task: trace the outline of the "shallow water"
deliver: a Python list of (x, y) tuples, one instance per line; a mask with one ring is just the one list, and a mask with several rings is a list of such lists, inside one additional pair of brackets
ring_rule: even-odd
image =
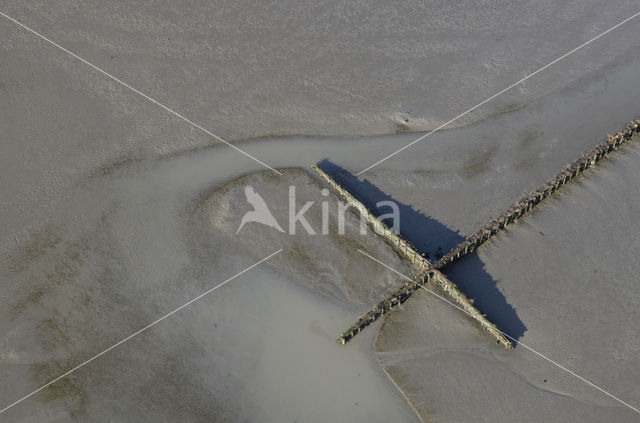
[[(345, 309), (267, 269), (267, 263), (219, 289), (184, 311), (186, 316), (172, 316), (98, 363), (93, 362), (78, 371), (70, 386), (54, 384), (46, 395), (29, 399), (4, 414), (9, 420), (77, 417), (92, 419), (115, 418), (148, 418), (149, 414), (129, 411), (140, 401), (152, 404), (157, 417), (175, 414), (198, 420), (216, 415), (218, 419), (270, 422), (295, 421), (416, 421), (416, 416), (379, 367), (371, 348), (375, 330), (348, 347), (338, 345), (334, 339), (355, 318), (352, 310)], [(153, 320), (276, 250), (266, 251), (259, 257), (249, 257), (226, 247), (224, 239), (213, 234), (212, 251), (198, 251), (198, 240), (210, 232), (198, 233), (192, 210), (196, 201), (247, 169), (239, 167), (237, 153), (223, 146), (122, 169), (110, 177), (87, 181), (66, 200), (65, 213), (59, 216), (53, 230), (60, 239), (53, 247), (44, 245), (28, 267), (5, 276), (16, 284), (14, 294), (3, 311), (3, 372), (14, 384), (5, 384), (0, 393), (3, 403), (10, 403), (67, 369), (85, 360)], [(208, 406), (214, 409), (179, 411), (190, 403), (177, 397), (170, 403), (158, 382), (197, 398), (209, 392)], [(279, 140), (279, 150), (295, 144), (297, 153), (286, 158), (289, 164), (313, 158), (308, 147), (315, 146), (315, 158), (327, 151), (316, 143)], [(111, 389), (111, 383), (138, 387), (142, 391), (132, 394)], [(50, 277), (61, 262), (66, 266), (60, 282), (51, 281)], [(343, 151), (355, 148), (357, 141), (333, 144)], [(34, 300), (32, 292), (44, 292)]]
[(209, 324), (211, 345), (219, 346), (209, 358), (213, 365), (230, 373), (229, 377), (238, 381), (241, 386), (237, 393), (238, 403), (248, 405), (247, 421), (280, 422), (372, 421), (381, 422), (415, 421), (414, 415), (388, 381), (376, 362), (370, 349), (372, 331), (357, 344), (349, 349), (335, 343), (335, 336), (352, 317), (341, 308), (321, 300), (309, 292), (262, 268), (245, 278), (233, 282), (233, 286), (216, 293), (216, 297), (194, 307), (193, 313), (199, 313), (189, 326), (189, 330), (200, 331), (204, 329), (198, 322), (218, 322), (216, 329)]

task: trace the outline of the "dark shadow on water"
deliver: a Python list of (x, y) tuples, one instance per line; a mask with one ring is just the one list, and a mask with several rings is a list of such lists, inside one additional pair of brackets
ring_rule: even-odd
[[(367, 207), (374, 215), (379, 216), (391, 212), (391, 208), (383, 205), (379, 210), (376, 204), (382, 201), (392, 201), (398, 205), (400, 217), (400, 235), (412, 244), (419, 252), (427, 255), (433, 262), (441, 254), (445, 253), (464, 240), (463, 236), (434, 219), (415, 209), (410, 205), (403, 204), (395, 200), (367, 180), (360, 180), (348, 171), (327, 160), (324, 160), (317, 165), (332, 177)], [(516, 339), (520, 339), (527, 329), (518, 316), (515, 309), (507, 302), (505, 296), (497, 289), (497, 282), (484, 270), (484, 262), (474, 253), (447, 268), (445, 273), (468, 297), (474, 299), (476, 307), (503, 331)]]

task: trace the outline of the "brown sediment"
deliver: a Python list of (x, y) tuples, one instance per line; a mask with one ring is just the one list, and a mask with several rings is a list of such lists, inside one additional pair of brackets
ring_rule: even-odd
[(414, 247), (379, 220), (360, 202), (341, 186), (330, 176), (316, 165), (312, 167), (324, 181), (334, 188), (347, 203), (353, 205), (373, 228), (375, 232), (379, 235), (403, 257), (412, 262), (422, 272), (411, 282), (407, 282), (390, 297), (376, 305), (373, 309), (363, 316), (340, 336), (337, 341), (343, 344), (347, 342), (363, 329), (393, 308), (401, 304), (409, 298), (413, 292), (431, 281), (438, 285), (449, 298), (451, 302), (461, 309), (497, 340), (495, 341), (508, 349), (513, 349), (513, 344), (498, 329), (494, 324), (487, 319), (457, 287), (454, 283), (449, 280), (444, 274), (434, 269), (432, 263), (420, 255)]
[[(415, 283), (408, 283), (394, 292), (386, 299), (374, 307), (341, 335), (339, 342), (346, 343), (358, 333), (388, 311), (393, 307), (406, 301), (420, 285), (434, 278), (448, 295), (459, 306), (466, 311), (488, 331), (498, 338), (498, 342), (510, 350), (514, 345), (490, 322), (475, 308), (462, 292), (439, 271), (458, 260), (476, 250), (489, 239), (521, 218), (563, 186), (632, 139), (633, 136), (640, 133), (640, 118), (632, 121), (622, 130), (615, 134), (607, 136), (607, 139), (579, 158), (538, 189), (523, 198), (497, 218), (469, 237), (433, 264), (422, 258), (406, 241), (402, 240), (410, 249), (395, 249), (415, 264), (417, 259), (420, 270)], [(334, 181), (331, 185), (350, 201), (357, 201)], [(472, 309), (472, 313), (460, 304), (468, 303)], [(454, 299), (457, 293), (461, 294), (460, 301)], [(314, 170), (324, 173), (315, 166)], [(452, 287), (448, 293), (446, 287)], [(330, 178), (327, 174), (323, 179)], [(374, 217), (372, 221), (379, 222)]]
[(14, 251), (9, 254), (9, 262), (8, 269), (13, 273), (19, 273), (23, 271), (43, 256), (47, 251), (55, 248), (63, 239), (50, 227), (45, 227), (33, 233), (23, 246), (19, 247)]
[[(41, 400), (46, 403), (57, 401), (62, 402), (67, 410), (75, 419), (82, 420), (86, 420), (86, 404), (87, 398), (86, 394), (80, 387), (75, 375), (67, 375), (67, 376), (47, 386), (42, 391), (40, 395)], [(35, 362), (30, 365), (30, 370), (33, 374), (40, 384), (46, 384), (65, 372), (76, 363), (75, 357), (67, 360), (53, 360), (44, 362)]]

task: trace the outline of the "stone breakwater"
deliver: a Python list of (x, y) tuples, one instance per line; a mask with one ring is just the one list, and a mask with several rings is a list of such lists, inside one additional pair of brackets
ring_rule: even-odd
[[(510, 225), (517, 221), (539, 204), (572, 180), (608, 155), (628, 142), (636, 135), (640, 134), (640, 118), (632, 121), (622, 130), (613, 135), (609, 135), (606, 140), (579, 158), (538, 189), (534, 191), (516, 203), (499, 217), (465, 240), (432, 265), (422, 266), (416, 280), (426, 279), (432, 274), (440, 274), (440, 270), (476, 250), (489, 239)], [(356, 324), (347, 330), (340, 339), (347, 341), (383, 314), (379, 311), (382, 304), (387, 310), (394, 306), (389, 302), (396, 298), (396, 304), (407, 300), (416, 289), (406, 289), (402, 287), (396, 291), (387, 299), (380, 303), (356, 322)], [(496, 329), (500, 336), (505, 336)], [(453, 283), (449, 283), (455, 287)], [(480, 314), (476, 309), (476, 313)]]
[(318, 166), (314, 165), (312, 169), (341, 196), (344, 201), (357, 209), (361, 215), (374, 230), (379, 235), (403, 257), (413, 263), (419, 271), (419, 276), (415, 278), (413, 282), (407, 282), (391, 296), (385, 300), (380, 302), (341, 335), (336, 341), (343, 344), (347, 342), (367, 326), (392, 309), (407, 300), (411, 294), (431, 281), (438, 285), (451, 302), (461, 309), (491, 335), (495, 338), (497, 342), (508, 349), (513, 349), (513, 344), (481, 313), (477, 309), (469, 299), (442, 273), (434, 269), (432, 263), (418, 253), (416, 249), (377, 218), (359, 201)]

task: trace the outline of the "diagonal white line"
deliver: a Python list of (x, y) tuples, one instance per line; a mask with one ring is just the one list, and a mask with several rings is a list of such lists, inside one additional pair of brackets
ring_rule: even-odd
[[(565, 367), (554, 361), (541, 353), (526, 345), (509, 335), (498, 329), (499, 332), (514, 342), (568, 373), (592, 387), (610, 397), (634, 411), (640, 414), (640, 410), (617, 397)], [(358, 249), (359, 252), (405, 279), (410, 281), (419, 287), (424, 289), (433, 295), (472, 317), (471, 313), (458, 306), (444, 297), (429, 289), (405, 275), (397, 271), (391, 267), (375, 258), (362, 250)]]
[(255, 157), (237, 147), (218, 136), (169, 107), (164, 105), (155, 99), (138, 90), (109, 73), (72, 52), (64, 47), (20, 22), (4, 13), (0, 11), (0, 15), (13, 22), (29, 32), (70, 55), (90, 67), (125, 87), (168, 112), (215, 139), (220, 141), (244, 155), (257, 162), (263, 166), (280, 175), (283, 174)]
[(514, 83), (478, 104), (470, 108), (452, 119), (429, 132), (423, 135), (406, 145), (373, 164), (356, 174), (358, 176), (399, 153), (418, 142), (426, 138), (432, 134), (445, 127), (479, 107), (499, 96), (539, 73), (544, 70), (595, 41), (605, 35), (638, 16), (640, 12), (638, 12), (600, 34), (561, 56), (518, 81)]
[(115, 344), (59, 376), (32, 392), (0, 410), (0, 414), (36, 394), (49, 386), (62, 379), (84, 366), (143, 332), (165, 319), (169, 317), (225, 284), (252, 269), (282, 251), (280, 248), (279, 250), (266, 257), (250, 266), (233, 276), (196, 297), (179, 307), (161, 317), (144, 327), (128, 336)]

